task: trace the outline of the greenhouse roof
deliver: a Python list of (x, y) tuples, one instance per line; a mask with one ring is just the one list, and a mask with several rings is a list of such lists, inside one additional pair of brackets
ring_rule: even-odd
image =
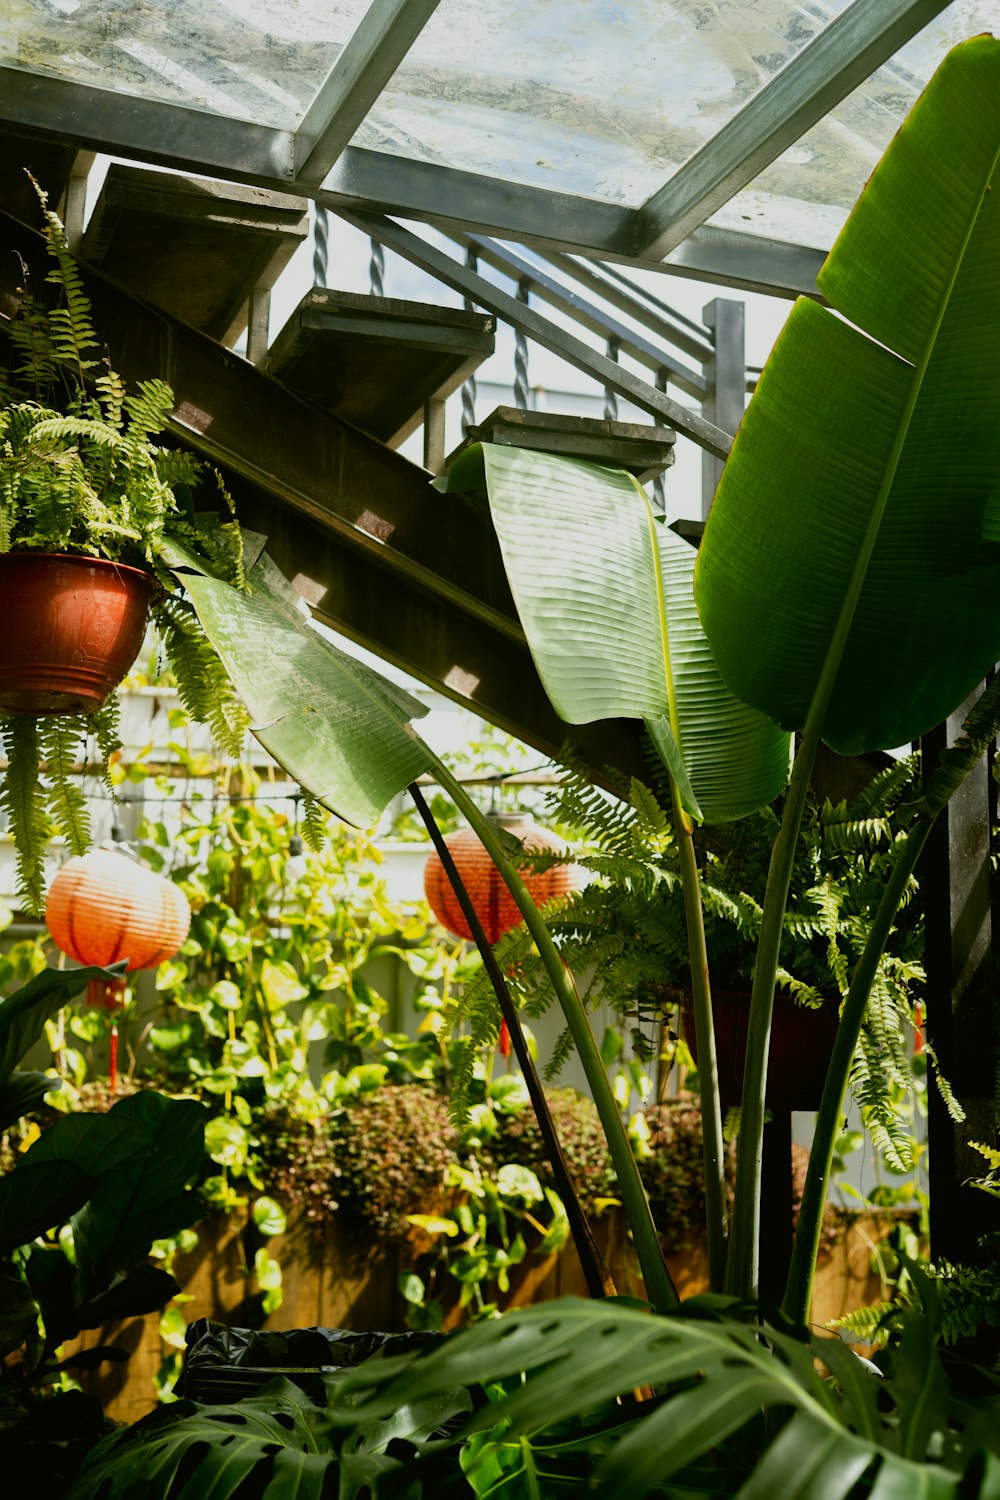
[(810, 289), (817, 266), (893, 132), (949, 46), (981, 30), (1000, 29), (1000, 0), (608, 0), (258, 0), (15, 0), (0, 18), (0, 118), (9, 125), (122, 157), (303, 194), (329, 207), (359, 215), (383, 213), (553, 249), (695, 274), (727, 284), (790, 292)]

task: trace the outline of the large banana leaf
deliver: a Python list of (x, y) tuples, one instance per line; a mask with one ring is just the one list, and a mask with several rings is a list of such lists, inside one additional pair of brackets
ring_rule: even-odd
[(677, 784), (687, 811), (712, 823), (743, 816), (779, 795), (788, 774), (789, 738), (730, 692), (716, 668), (693, 603), (694, 550), (656, 519), (644, 491), (629, 474), (562, 457), (484, 444), (464, 457), (454, 484), (475, 484), (477, 466), (483, 463), (490, 506), (516, 605), (540, 678), (557, 712), (570, 724), (622, 716), (642, 719)]
[[(977, 1408), (953, 1397), (935, 1348), (934, 1317), (915, 1314), (912, 1329), (921, 1352), (908, 1359), (905, 1340), (896, 1377), (880, 1382), (838, 1340), (814, 1338), (805, 1342), (725, 1314), (724, 1298), (696, 1298), (676, 1314), (658, 1318), (616, 1304), (565, 1300), (526, 1309), (462, 1332), (424, 1358), (386, 1362), (384, 1386), (373, 1363), (350, 1375), (341, 1390), (377, 1388), (343, 1419), (364, 1421), (416, 1398), (428, 1399), (457, 1385), (505, 1383), (506, 1394), (479, 1411), (465, 1431), (498, 1433), (508, 1448), (519, 1440), (551, 1458), (550, 1432), (572, 1417), (597, 1419), (596, 1469), (587, 1490), (636, 1500), (677, 1475), (678, 1492), (690, 1493), (682, 1477), (697, 1461), (726, 1464), (725, 1444), (737, 1432), (743, 1433), (736, 1454), (745, 1476), (738, 1499), (847, 1500), (862, 1475), (869, 1475), (879, 1500), (925, 1495), (930, 1500), (994, 1500), (1000, 1493), (997, 1428), (989, 1433), (990, 1403)], [(620, 1437), (609, 1447), (607, 1412), (616, 1398)], [(648, 1385), (665, 1396), (637, 1406), (631, 1398), (636, 1388)], [(709, 1474), (698, 1492), (722, 1493)], [(576, 1453), (589, 1450), (584, 1432), (575, 1443)]]
[(426, 706), (331, 644), (308, 623), (297, 595), (264, 551), (259, 553), (248, 573), (249, 592), (244, 593), (209, 575), (197, 556), (173, 541), (165, 544), (161, 554), (185, 588), (205, 632), (227, 670), (250, 715), (252, 732), (266, 750), (313, 796), (346, 822), (364, 829), (374, 824), (390, 799), (430, 765), (431, 753), (409, 727), (408, 720), (426, 714)]
[[(1000, 152), (1000, 41), (983, 35), (949, 53), (880, 163), (819, 275), (819, 288), (835, 312), (804, 299), (797, 303), (763, 372), (720, 482), (697, 563), (696, 596), (709, 641), (723, 674), (734, 692), (786, 727), (801, 727), (821, 680), (832, 685), (823, 738), (843, 754), (902, 745), (946, 717), (1000, 655), (1000, 184), (991, 192)], [(839, 666), (838, 620), (847, 639)]]

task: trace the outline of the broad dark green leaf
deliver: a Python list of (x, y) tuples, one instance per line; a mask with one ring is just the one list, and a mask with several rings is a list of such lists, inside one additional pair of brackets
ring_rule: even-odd
[(480, 447), (491, 510), (517, 609), (541, 680), (557, 712), (570, 724), (623, 716), (643, 720), (690, 813), (715, 823), (744, 815), (779, 795), (788, 774), (789, 739), (729, 691), (716, 668), (696, 611), (693, 594), (694, 550), (656, 519), (644, 491), (628, 473), (556, 456), (487, 444)]
[(46, 1020), (53, 1016), (91, 980), (116, 978), (125, 971), (125, 964), (117, 964), (108, 969), (92, 967), (65, 970), (46, 968), (13, 994), (0, 1002), (0, 1084), (5, 1083), (20, 1060), (41, 1037)]
[(372, 827), (389, 801), (430, 765), (431, 754), (409, 726), (409, 720), (427, 713), (425, 706), (327, 641), (304, 618), (297, 595), (264, 552), (247, 575), (252, 592), (245, 594), (204, 573), (200, 559), (171, 542), (163, 555), (188, 593), (204, 629), (250, 714), (252, 731), (267, 751), (313, 796), (350, 825)]
[(62, 1080), (56, 1075), (38, 1072), (15, 1071), (4, 1085), (0, 1085), (0, 1131), (7, 1129), (20, 1118), (40, 1106), (46, 1094), (62, 1088)]
[(199, 1204), (186, 1190), (203, 1167), (206, 1108), (195, 1101), (171, 1099), (148, 1090), (117, 1102), (105, 1119), (128, 1132), (133, 1148), (112, 1171), (103, 1173), (88, 1202), (73, 1216), (72, 1225), (77, 1266), (87, 1298), (106, 1287), (115, 1273), (144, 1256), (153, 1240), (171, 1235), (198, 1217)]
[(289, 1381), (271, 1381), (262, 1394), (230, 1407), (200, 1407), (185, 1401), (166, 1407), (95, 1448), (66, 1500), (162, 1500), (175, 1496), (184, 1500), (231, 1500), (239, 1494), (251, 1493), (255, 1482), (270, 1500), (321, 1500), (330, 1493), (327, 1487), (329, 1466), (336, 1461), (331, 1451), (318, 1451), (309, 1417), (307, 1398)]
[(812, 1416), (799, 1411), (766, 1449), (750, 1479), (739, 1489), (740, 1500), (773, 1500), (777, 1495), (783, 1500), (846, 1500), (872, 1461), (872, 1450), (869, 1444), (836, 1427), (820, 1425)]
[(10, 1270), (0, 1270), (0, 1358), (19, 1348), (37, 1327), (38, 1310), (30, 1291), (24, 1281)]
[[(833, 749), (850, 754), (907, 743), (948, 715), (1000, 655), (1000, 543), (996, 540), (1000, 471), (1000, 202), (995, 180), (1000, 149), (1000, 41), (980, 36), (951, 51), (888, 149), (818, 278), (833, 311), (805, 298), (797, 303), (766, 365), (724, 471), (700, 549), (695, 589), (704, 626), (720, 669), (733, 691), (786, 728), (802, 727), (821, 681), (832, 688), (822, 733)], [(841, 656), (838, 619), (847, 633)]]
[(174, 1277), (161, 1268), (143, 1263), (114, 1280), (106, 1291), (83, 1304), (77, 1311), (77, 1320), (81, 1328), (92, 1328), (121, 1319), (140, 1316), (163, 1308), (180, 1289)]

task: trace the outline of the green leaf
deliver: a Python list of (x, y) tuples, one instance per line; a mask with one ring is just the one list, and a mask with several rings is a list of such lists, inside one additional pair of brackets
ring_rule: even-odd
[(38, 1322), (38, 1309), (28, 1287), (20, 1277), (3, 1270), (0, 1274), (0, 1356), (4, 1356), (19, 1348), (36, 1330)]
[[(238, 1494), (266, 1492), (277, 1500), (322, 1500), (329, 1492), (329, 1469), (336, 1461), (330, 1445), (322, 1436), (330, 1421), (290, 1382), (283, 1379), (269, 1382), (257, 1396), (245, 1398), (236, 1405), (199, 1407), (185, 1400), (158, 1409), (131, 1427), (113, 1434), (93, 1450), (74, 1489), (74, 1500), (125, 1500), (140, 1493), (148, 1500), (163, 1500), (182, 1489), (186, 1500), (236, 1500)], [(191, 1467), (190, 1453), (198, 1453), (197, 1464)]]
[(514, 1164), (507, 1164), (500, 1167), (496, 1179), (497, 1190), (503, 1198), (520, 1198), (527, 1206), (543, 1201), (543, 1193), (537, 1175), (528, 1168)]
[(261, 968), (261, 988), (270, 1010), (275, 1011), (283, 1009), (288, 1005), (305, 998), (309, 992), (291, 963), (286, 961), (276, 962), (264, 958)]
[(247, 575), (253, 593), (242, 593), (207, 575), (197, 557), (172, 542), (163, 554), (190, 597), (202, 625), (251, 716), (253, 733), (268, 752), (315, 798), (349, 824), (365, 828), (372, 826), (390, 800), (431, 764), (431, 753), (411, 730), (408, 721), (427, 712), (426, 707), (328, 642), (303, 619), (297, 596), (264, 552)]
[(740, 816), (774, 799), (788, 778), (789, 740), (726, 689), (712, 658), (693, 603), (694, 550), (656, 520), (643, 489), (626, 473), (541, 453), (482, 445), (491, 509), (515, 601), (541, 680), (557, 712), (570, 724), (626, 716), (644, 721), (691, 814), (716, 822)]
[(148, 1090), (117, 1102), (105, 1118), (127, 1132), (131, 1149), (115, 1170), (104, 1173), (87, 1204), (73, 1216), (72, 1225), (78, 1270), (87, 1297), (109, 1284), (115, 1272), (144, 1257), (154, 1239), (169, 1237), (201, 1216), (201, 1207), (195, 1195), (186, 1191), (203, 1170), (206, 1108), (195, 1101), (170, 1099)]
[(19, 1061), (42, 1036), (46, 1020), (53, 1016), (91, 980), (117, 978), (125, 971), (125, 963), (120, 963), (106, 969), (91, 967), (61, 970), (49, 968), (43, 970), (0, 1004), (0, 1084), (6, 1082)]
[(1000, 547), (993, 537), (1000, 485), (1000, 280), (1000, 205), (995, 180), (1000, 143), (1000, 41), (982, 35), (950, 52), (886, 152), (817, 278), (830, 309), (804, 298), (796, 304), (763, 372), (723, 473), (699, 553), (695, 593), (718, 666), (735, 693), (785, 727), (802, 727), (821, 682), (831, 692), (822, 734), (833, 748), (848, 755), (905, 744), (945, 718), (982, 678), (1000, 654)]
[(38, 1107), (48, 1094), (61, 1089), (62, 1081), (58, 1076), (46, 1073), (17, 1071), (13, 1074), (6, 1083), (0, 1086), (0, 1131), (5, 1130), (20, 1118)]
[(249, 1149), (249, 1133), (237, 1120), (227, 1116), (216, 1116), (205, 1125), (205, 1150), (213, 1160), (237, 1173), (242, 1172)]
[(140, 1316), (162, 1309), (179, 1290), (178, 1282), (161, 1268), (142, 1263), (114, 1280), (109, 1288), (83, 1305), (77, 1312), (77, 1319), (81, 1328), (92, 1328), (123, 1319)]
[(252, 1210), (253, 1222), (259, 1233), (269, 1238), (286, 1233), (287, 1219), (284, 1211), (274, 1199), (266, 1196), (261, 1196), (255, 1200)]

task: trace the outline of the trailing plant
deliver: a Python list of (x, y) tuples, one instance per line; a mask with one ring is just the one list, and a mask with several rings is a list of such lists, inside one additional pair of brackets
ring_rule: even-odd
[[(68, 1371), (128, 1357), (122, 1349), (104, 1344), (67, 1358), (59, 1347), (82, 1330), (161, 1308), (178, 1289), (174, 1279), (147, 1259), (154, 1238), (175, 1233), (201, 1216), (202, 1202), (190, 1189), (202, 1172), (204, 1111), (199, 1104), (146, 1092), (119, 1100), (108, 1113), (62, 1115), (45, 1131), (23, 1142), (12, 1169), (0, 1178), (0, 1355), (4, 1360), (0, 1390), (3, 1417), (0, 1456), (30, 1453), (43, 1488), (70, 1480), (82, 1447), (96, 1440), (104, 1424), (98, 1407), (84, 1398), (37, 1406), (41, 1396), (64, 1389)], [(0, 1129), (34, 1112), (60, 1083), (52, 1075), (19, 1071), (17, 1063), (41, 1037), (45, 1023), (93, 978), (115, 978), (118, 971), (87, 968), (65, 971), (45, 969), (0, 1003)]]
[[(247, 717), (179, 586), (158, 555), (165, 537), (181, 536), (237, 587), (243, 587), (242, 538), (230, 514), (222, 524), (195, 515), (192, 493), (211, 472), (187, 453), (163, 447), (160, 440), (175, 402), (170, 388), (160, 380), (141, 381), (132, 393), (102, 355), (89, 304), (60, 220), (39, 188), (46, 242), (53, 264), (48, 280), (58, 288), (59, 303), (47, 307), (27, 294), (9, 328), (12, 362), (0, 381), (0, 553), (30, 550), (101, 558), (146, 570), (156, 582), (151, 609), (185, 704), (233, 754), (239, 754)], [(29, 910), (38, 913), (44, 901), (41, 853), (52, 834), (63, 836), (73, 853), (83, 853), (90, 839), (86, 802), (72, 777), (77, 761), (88, 759), (90, 745), (104, 769), (118, 744), (118, 701), (113, 693), (95, 712), (66, 714), (41, 720), (24, 713), (0, 714), (0, 740), (8, 763), (0, 798), (17, 850), (20, 887)], [(213, 475), (214, 505), (230, 513), (232, 506), (218, 475)]]

